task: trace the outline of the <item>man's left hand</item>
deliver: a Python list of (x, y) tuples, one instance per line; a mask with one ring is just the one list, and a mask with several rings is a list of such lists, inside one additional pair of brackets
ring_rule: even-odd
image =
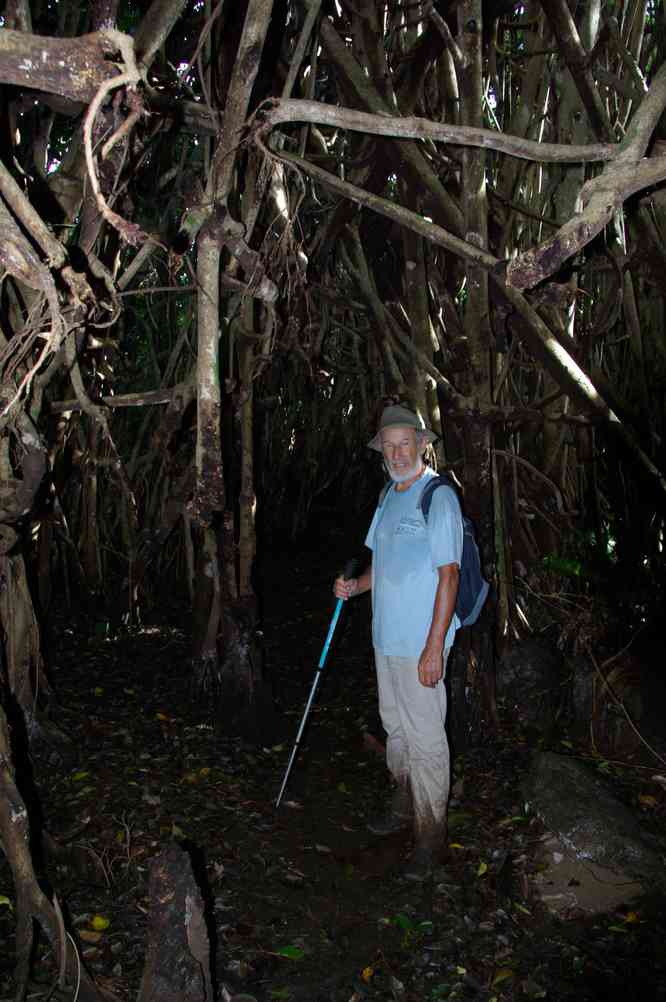
[(442, 648), (432, 647), (426, 647), (421, 654), (418, 665), (418, 676), (420, 683), (424, 686), (434, 688), (443, 676), (443, 652)]

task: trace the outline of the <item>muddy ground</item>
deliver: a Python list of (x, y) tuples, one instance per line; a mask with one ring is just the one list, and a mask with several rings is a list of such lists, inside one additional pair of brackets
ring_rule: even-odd
[[(58, 722), (71, 740), (64, 764), (35, 776), (45, 826), (90, 861), (86, 876), (63, 864), (48, 871), (90, 972), (120, 1000), (136, 999), (143, 964), (148, 907), (147, 884), (151, 858), (173, 839), (189, 849), (208, 905), (218, 992), (244, 992), (260, 1001), (357, 1002), (361, 1000), (567, 1000), (666, 999), (666, 906), (659, 897), (645, 897), (593, 917), (573, 911), (563, 919), (550, 916), (536, 894), (533, 876), (543, 869), (545, 833), (537, 820), (525, 814), (519, 786), (533, 748), (515, 720), (505, 720), (500, 736), (478, 735), (474, 747), (456, 761), (447, 858), (431, 883), (421, 887), (400, 879), (400, 863), (410, 849), (408, 836), (375, 839), (364, 826), (387, 792), (367, 627), (368, 605), (361, 599), (340, 623), (306, 738), (279, 811), (274, 804), (333, 608), (330, 584), (337, 549), (328, 545), (319, 553), (290, 558), (286, 576), (279, 561), (263, 568), (265, 646), (280, 711), (278, 730), (257, 747), (226, 738), (206, 710), (192, 705), (189, 686), (189, 642), (181, 621), (166, 613), (137, 630), (107, 632), (101, 621), (81, 629), (60, 624), (53, 642), (50, 671), (60, 705)], [(13, 893), (6, 864), (0, 863), (0, 993), (0, 1002), (13, 998)], [(663, 790), (646, 787), (649, 769), (616, 769), (617, 782), (631, 798), (647, 797), (645, 810), (666, 816)], [(48, 996), (58, 967), (44, 942), (37, 951), (31, 998)], [(73, 998), (56, 990), (52, 998)]]

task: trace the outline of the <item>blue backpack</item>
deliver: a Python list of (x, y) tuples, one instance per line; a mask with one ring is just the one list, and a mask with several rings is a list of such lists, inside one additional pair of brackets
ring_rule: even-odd
[[(463, 546), (458, 590), (455, 611), (462, 626), (474, 625), (478, 618), (488, 595), (489, 583), (482, 577), (480, 556), (472, 522), (463, 514)], [(429, 512), (433, 494), (441, 486), (447, 486), (456, 489), (453, 480), (445, 474), (440, 474), (428, 479), (417, 505), (427, 526)], [(378, 504), (380, 508), (393, 484), (392, 480), (381, 491)]]

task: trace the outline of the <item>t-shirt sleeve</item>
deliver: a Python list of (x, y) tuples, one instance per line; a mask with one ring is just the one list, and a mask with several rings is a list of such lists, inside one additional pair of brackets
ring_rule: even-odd
[(455, 563), (461, 566), (463, 542), (463, 530), (462, 515), (459, 502), (455, 492), (452, 488), (444, 486), (436, 489), (432, 495), (427, 527), (432, 566), (434, 570), (442, 566)]
[(375, 512), (368, 531), (365, 541), (365, 546), (369, 548), (372, 552), (374, 548), (374, 540), (380, 510), (379, 506), (375, 511)]

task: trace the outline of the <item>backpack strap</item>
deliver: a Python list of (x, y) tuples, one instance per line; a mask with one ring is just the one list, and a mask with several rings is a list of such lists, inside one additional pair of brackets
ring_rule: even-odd
[(447, 486), (456, 489), (455, 483), (450, 476), (445, 473), (430, 477), (423, 490), (417, 506), (420, 510), (427, 526), (428, 521), (428, 517), (434, 492), (441, 486)]

